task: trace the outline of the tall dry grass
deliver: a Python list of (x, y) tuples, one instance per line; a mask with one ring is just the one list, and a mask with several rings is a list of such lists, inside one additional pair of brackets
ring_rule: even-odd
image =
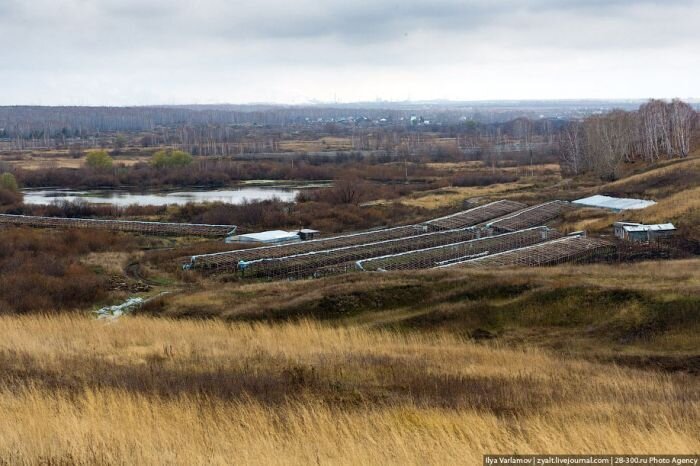
[(700, 386), (696, 377), (636, 371), (553, 356), (536, 350), (514, 350), (476, 345), (445, 334), (402, 334), (357, 328), (331, 328), (307, 321), (293, 324), (228, 324), (218, 321), (176, 321), (138, 317), (107, 324), (75, 316), (0, 317), (0, 462), (34, 464), (332, 464), (480, 464), (482, 453), (576, 452), (693, 453), (700, 449)]
[(700, 372), (700, 360), (687, 367), (676, 358), (696, 355), (700, 339), (700, 314), (695, 310), (700, 304), (700, 259), (683, 260), (579, 265), (537, 268), (518, 268), (483, 271), (439, 269), (420, 272), (358, 273), (315, 280), (223, 283), (214, 278), (203, 279), (199, 286), (152, 301), (143, 311), (153, 315), (177, 318), (219, 318), (230, 321), (291, 321), (303, 318), (314, 318), (337, 325), (361, 325), (418, 332), (438, 329), (460, 335), (483, 335), (485, 330), (510, 344), (562, 348), (588, 358), (601, 356), (640, 355), (670, 357), (669, 364)]
[(697, 186), (697, 178), (700, 174), (700, 157), (695, 156), (680, 160), (675, 160), (651, 166), (648, 170), (641, 173), (631, 175), (616, 181), (605, 184), (602, 188), (605, 191), (609, 191), (633, 194), (642, 194), (653, 196), (657, 198), (663, 198), (679, 191), (692, 188)]

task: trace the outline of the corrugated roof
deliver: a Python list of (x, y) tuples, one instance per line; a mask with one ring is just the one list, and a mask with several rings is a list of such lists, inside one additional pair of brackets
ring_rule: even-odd
[(623, 228), (625, 231), (632, 232), (655, 231), (671, 231), (676, 229), (672, 223), (666, 223), (664, 224), (660, 224), (646, 225), (642, 224), (634, 225), (624, 225)]
[(571, 202), (574, 204), (586, 206), (605, 208), (616, 210), (630, 210), (643, 209), (657, 203), (654, 201), (629, 198), (618, 198), (600, 195), (595, 195)]

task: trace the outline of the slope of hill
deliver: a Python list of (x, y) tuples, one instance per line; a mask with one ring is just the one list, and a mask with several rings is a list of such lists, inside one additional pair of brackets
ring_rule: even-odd
[(582, 229), (593, 231), (609, 230), (614, 221), (622, 220), (651, 223), (673, 222), (679, 229), (679, 235), (700, 242), (700, 155), (681, 160), (676, 160), (648, 167), (638, 173), (634, 173), (619, 180), (599, 186), (588, 192), (624, 197), (631, 197), (656, 200), (657, 204), (642, 210), (613, 213), (598, 209), (577, 209), (566, 216), (565, 225), (573, 230)]
[[(419, 332), (439, 330), (480, 339), (489, 339), (515, 345), (537, 345), (589, 356), (669, 356), (694, 359), (700, 346), (700, 274), (700, 258), (681, 261), (607, 265), (569, 266), (535, 269), (509, 269), (490, 272), (477, 272), (462, 270), (441, 270), (395, 273), (366, 273), (309, 281), (213, 285), (203, 284), (201, 290), (165, 297), (151, 303), (144, 312), (168, 317), (221, 318), (231, 321), (289, 321), (307, 317), (339, 325), (359, 325)], [(690, 370), (700, 371), (699, 361), (694, 361)]]
[[(139, 313), (105, 323), (77, 313), (0, 316), (0, 462), (27, 464), (228, 464), (233, 457), (240, 464), (426, 464), (481, 463), (483, 453), (569, 452), (694, 453), (700, 448), (700, 352), (700, 259), (526, 269), (472, 270), (433, 270), (388, 273), (370, 272), (312, 280), (265, 282), (228, 282), (226, 276), (206, 277), (172, 269), (189, 246), (134, 253), (135, 243), (99, 237), (88, 258), (72, 248), (90, 243), (73, 233), (31, 234), (19, 229), (12, 232), (39, 269), (56, 246), (65, 260), (82, 261), (87, 270), (119, 272), (132, 259), (144, 262), (130, 278), (138, 282), (152, 273), (152, 296), (167, 288), (170, 293), (150, 301)], [(689, 237), (697, 233), (698, 158), (654, 167), (596, 189), (583, 180), (566, 197), (598, 189), (602, 192), (656, 198), (658, 205), (644, 211), (620, 214), (591, 209), (575, 209), (562, 223), (566, 229), (583, 223), (609, 233), (612, 221), (619, 218), (676, 222)], [(553, 182), (545, 188), (533, 186), (515, 196), (558, 198)], [(34, 297), (39, 292), (29, 286), (15, 295)], [(37, 272), (24, 281), (31, 284), (47, 274)], [(8, 242), (6, 256), (18, 255), (15, 247)], [(15, 263), (26, 269), (29, 258)], [(64, 282), (75, 284), (75, 272)]]

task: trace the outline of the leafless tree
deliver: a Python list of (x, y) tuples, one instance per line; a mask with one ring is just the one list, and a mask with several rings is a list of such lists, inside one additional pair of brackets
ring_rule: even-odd
[(692, 132), (696, 118), (696, 113), (690, 105), (678, 99), (674, 99), (669, 105), (669, 111), (671, 151), (670, 155), (683, 158), (688, 156), (690, 152), (690, 144)]
[(584, 168), (585, 146), (585, 135), (582, 123), (578, 121), (573, 121), (566, 125), (562, 132), (560, 139), (560, 154), (561, 166), (565, 173), (576, 175), (580, 174)]
[(349, 177), (336, 180), (332, 189), (332, 196), (337, 204), (358, 204), (360, 203), (363, 191), (362, 181), (357, 178)]
[(592, 169), (605, 179), (615, 179), (619, 177), (619, 171), (621, 162), (631, 157), (632, 153), (636, 123), (634, 114), (620, 110), (615, 110), (605, 115), (600, 115), (588, 118), (584, 123), (587, 155), (590, 161)]
[(670, 149), (669, 127), (668, 122), (667, 107), (666, 103), (660, 100), (651, 100), (641, 106), (638, 112), (639, 116), (640, 144), (640, 152), (643, 158), (651, 162), (658, 160), (662, 153), (667, 153)]
[(641, 106), (638, 112), (639, 116), (640, 150), (642, 156), (650, 162), (654, 162), (664, 155), (668, 157), (686, 157), (690, 152), (691, 137), (697, 115), (690, 105), (675, 98), (670, 104), (660, 100), (652, 100)]

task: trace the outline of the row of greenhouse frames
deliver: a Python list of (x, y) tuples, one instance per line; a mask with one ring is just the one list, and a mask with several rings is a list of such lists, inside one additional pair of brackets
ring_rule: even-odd
[(590, 262), (610, 257), (615, 251), (615, 246), (605, 240), (587, 237), (583, 234), (565, 235), (547, 226), (571, 206), (567, 201), (553, 201), (531, 206), (507, 200), (499, 200), (447, 216), (412, 225), (373, 230), (295, 243), (192, 256), (184, 268), (200, 270), (233, 273), (243, 278), (282, 279), (310, 278), (349, 272), (378, 272), (452, 267), (479, 268), (506, 266), (540, 266), (567, 263)]
[(38, 228), (85, 229), (116, 231), (153, 235), (201, 236), (208, 237), (222, 237), (234, 234), (236, 230), (236, 225), (223, 225), (138, 221), (103, 219), (77, 218), (50, 217), (7, 214), (0, 214), (0, 225), (24, 226)]

